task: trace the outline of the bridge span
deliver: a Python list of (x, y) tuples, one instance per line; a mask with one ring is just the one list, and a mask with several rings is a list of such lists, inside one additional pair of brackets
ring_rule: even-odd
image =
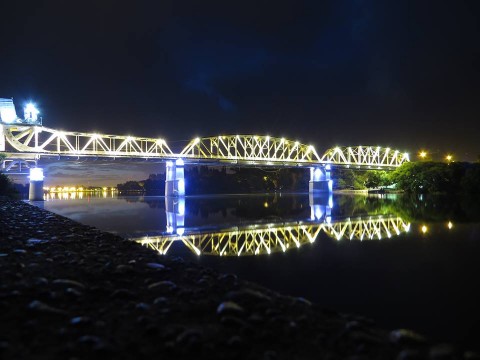
[(51, 159), (77, 160), (90, 158), (97, 159), (136, 159), (162, 162), (166, 162), (166, 196), (181, 196), (185, 194), (184, 170), (185, 164), (199, 164), (274, 167), (304, 167), (310, 169), (309, 192), (331, 192), (330, 170), (334, 167), (344, 167), (392, 170), (409, 160), (408, 154), (388, 148), (376, 146), (359, 146), (337, 147), (328, 149), (320, 156), (314, 146), (283, 138), (255, 135), (223, 135), (193, 139), (181, 148), (171, 148), (165, 139), (63, 131), (47, 128), (27, 117), (23, 120), (13, 117), (7, 122), (0, 116), (0, 152), (7, 156), (1, 162), (0, 171), (12, 174), (25, 174), (28, 170), (30, 177), (30, 199), (43, 200), (43, 171), (40, 165), (41, 160)]

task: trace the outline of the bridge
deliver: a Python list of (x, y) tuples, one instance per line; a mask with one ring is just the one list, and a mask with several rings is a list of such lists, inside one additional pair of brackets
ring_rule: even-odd
[(43, 172), (38, 163), (43, 159), (54, 159), (75, 160), (92, 158), (97, 159), (134, 159), (166, 162), (166, 196), (181, 196), (185, 194), (184, 170), (185, 164), (201, 164), (272, 167), (304, 167), (310, 169), (309, 192), (332, 192), (330, 173), (331, 167), (344, 167), (392, 170), (409, 160), (408, 154), (393, 149), (376, 146), (360, 146), (338, 147), (327, 149), (322, 155), (318, 154), (314, 146), (283, 138), (254, 135), (222, 135), (211, 137), (195, 138), (182, 148), (172, 150), (165, 139), (62, 131), (42, 126), (31, 108), (27, 111), (24, 119), (17, 118), (13, 101), (8, 99), (0, 99), (0, 152), (6, 153), (6, 158), (2, 160), (0, 171), (13, 174), (25, 174), (28, 170), (30, 174), (30, 199), (43, 200)]

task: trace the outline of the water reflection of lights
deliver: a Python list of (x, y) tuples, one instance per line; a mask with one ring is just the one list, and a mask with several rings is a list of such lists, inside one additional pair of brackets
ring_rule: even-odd
[(44, 195), (44, 200), (48, 201), (51, 200), (69, 200), (82, 199), (85, 197), (97, 197), (105, 198), (112, 197), (112, 198), (116, 196), (116, 192), (112, 191), (100, 191), (102, 192), (97, 191), (93, 192), (89, 191), (81, 191), (75, 190), (77, 191), (64, 191), (46, 192)]
[(181, 242), (195, 254), (222, 256), (247, 256), (267, 254), (278, 252), (284, 252), (293, 248), (298, 248), (308, 243), (313, 243), (321, 232), (337, 240), (346, 239), (355, 240), (391, 238), (393, 234), (399, 235), (410, 230), (410, 225), (399, 217), (391, 216), (372, 216), (363, 218), (345, 219), (339, 221), (309, 222), (298, 222), (274, 224), (257, 224), (220, 230), (213, 232), (190, 231), (184, 228), (177, 228), (177, 233), (159, 236), (138, 238), (134, 240), (157, 251), (161, 254), (166, 254), (168, 250), (175, 241)]

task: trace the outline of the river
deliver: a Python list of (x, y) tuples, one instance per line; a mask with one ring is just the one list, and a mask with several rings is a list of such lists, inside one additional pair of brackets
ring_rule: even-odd
[(356, 313), (371, 318), (384, 328), (411, 328), (438, 342), (453, 342), (477, 351), (480, 335), (480, 296), (478, 281), (480, 274), (480, 211), (475, 203), (442, 197), (370, 196), (335, 195), (331, 197), (312, 198), (305, 194), (281, 194), (187, 197), (183, 200), (166, 201), (164, 197), (133, 196), (121, 197), (109, 192), (97, 195), (77, 194), (47, 196), (46, 202), (37, 204), (48, 210), (95, 227), (130, 238), (163, 254), (182, 257), (223, 272), (233, 273), (246, 280), (253, 281), (285, 294), (303, 297), (336, 311)]

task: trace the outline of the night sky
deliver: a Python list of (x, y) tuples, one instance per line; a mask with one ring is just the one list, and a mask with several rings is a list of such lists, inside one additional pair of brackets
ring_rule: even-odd
[(66, 130), (166, 138), (168, 142), (202, 136), (226, 134), (262, 134), (287, 138), (315, 145), (319, 153), (335, 145), (387, 145), (414, 154), (422, 147), (440, 157), (449, 152), (454, 153), (456, 159), (475, 160), (480, 153), (478, 137), (480, 126), (480, 1), (372, 1), (364, 0), (304, 1), (128, 1), (99, 0), (93, 1), (11, 1), (2, 3), (0, 55), (0, 97), (13, 97), (19, 111), (27, 100), (35, 100), (42, 113), (44, 126)]

